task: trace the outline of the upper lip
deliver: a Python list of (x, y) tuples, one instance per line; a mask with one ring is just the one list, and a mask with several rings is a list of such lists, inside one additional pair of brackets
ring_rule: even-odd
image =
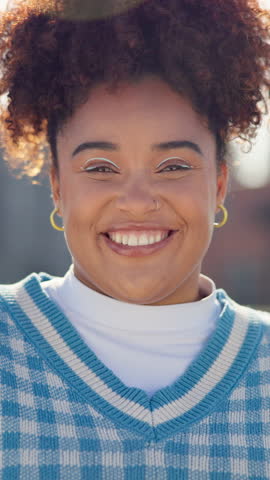
[(166, 232), (169, 231), (173, 231), (177, 230), (170, 227), (156, 224), (144, 223), (145, 224), (132, 223), (126, 223), (124, 224), (115, 225), (111, 227), (110, 227), (105, 231), (101, 232), (104, 233), (122, 231), (148, 231), (146, 230), (153, 231), (162, 231)]

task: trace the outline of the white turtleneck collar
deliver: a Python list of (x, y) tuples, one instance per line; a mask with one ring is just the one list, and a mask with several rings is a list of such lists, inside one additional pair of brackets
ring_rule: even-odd
[(95, 353), (126, 385), (141, 388), (151, 395), (159, 389), (172, 383), (187, 367), (199, 352), (204, 343), (215, 328), (215, 324), (220, 312), (220, 306), (216, 296), (216, 288), (214, 282), (204, 275), (200, 275), (200, 287), (206, 297), (198, 301), (190, 303), (158, 306), (139, 305), (120, 301), (90, 289), (75, 277), (72, 264), (63, 278), (58, 277), (42, 283), (42, 287), (52, 300), (57, 303), (88, 345)]

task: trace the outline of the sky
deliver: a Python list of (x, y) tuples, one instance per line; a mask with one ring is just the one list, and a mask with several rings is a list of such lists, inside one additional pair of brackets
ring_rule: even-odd
[[(239, 145), (234, 144), (236, 159), (234, 170), (234, 175), (242, 186), (248, 188), (260, 188), (269, 183), (270, 181), (270, 163), (269, 159), (270, 153), (270, 119), (268, 116), (265, 120), (260, 130), (255, 144), (250, 153), (243, 153)], [(270, 0), (260, 0), (261, 5), (265, 8), (270, 8)], [(9, 0), (0, 0), (0, 11), (5, 9)]]

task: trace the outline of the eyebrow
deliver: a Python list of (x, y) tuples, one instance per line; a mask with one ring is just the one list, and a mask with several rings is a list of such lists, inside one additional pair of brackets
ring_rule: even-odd
[[(182, 148), (188, 148), (203, 156), (202, 151), (198, 144), (191, 141), (185, 140), (175, 140), (173, 141), (164, 142), (157, 144), (153, 144), (150, 148), (154, 151), (165, 151), (173, 149)], [(73, 151), (72, 156), (73, 157), (79, 153), (85, 150), (96, 149), (111, 151), (119, 151), (120, 149), (119, 145), (117, 144), (105, 141), (89, 141), (81, 144)]]
[(203, 155), (202, 151), (198, 144), (195, 143), (190, 141), (184, 140), (177, 140), (173, 141), (165, 142), (157, 144), (156, 144), (152, 146), (152, 150), (157, 151), (164, 151), (172, 149), (183, 148), (188, 148), (203, 156)]

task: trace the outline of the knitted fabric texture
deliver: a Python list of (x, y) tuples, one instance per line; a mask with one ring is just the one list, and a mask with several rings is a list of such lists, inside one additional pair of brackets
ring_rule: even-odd
[(158, 391), (150, 399), (143, 390), (125, 385), (89, 348), (71, 323), (59, 308), (42, 290), (42, 281), (54, 278), (45, 273), (33, 273), (20, 282), (0, 287), (0, 479), (5, 480), (186, 480), (270, 480), (270, 318), (268, 314), (238, 305), (220, 288), (216, 294), (222, 308), (215, 330), (199, 354), (183, 374), (173, 384)]

